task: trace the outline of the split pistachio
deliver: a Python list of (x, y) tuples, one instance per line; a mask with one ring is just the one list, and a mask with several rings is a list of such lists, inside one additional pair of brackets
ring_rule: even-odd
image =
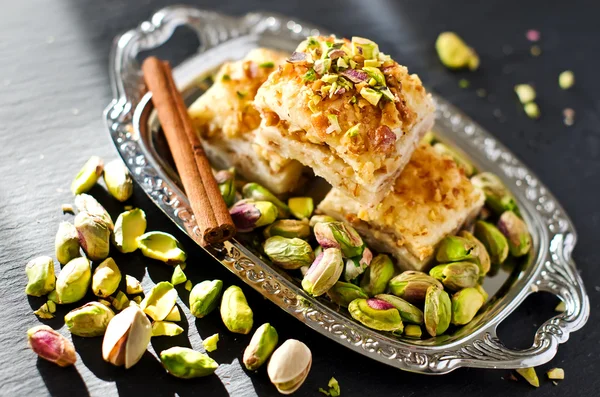
[(138, 280), (134, 277), (130, 275), (126, 275), (126, 293), (129, 294), (138, 294), (143, 292), (143, 290), (140, 281)]
[(379, 254), (372, 260), (370, 265), (366, 270), (362, 278), (360, 285), (365, 292), (370, 296), (372, 296), (383, 293), (393, 276), (395, 270), (393, 263), (388, 255), (383, 254)]
[(175, 305), (178, 294), (171, 283), (167, 282), (160, 282), (155, 285), (142, 301), (140, 305), (141, 310), (156, 321), (162, 321), (167, 317)]
[(243, 334), (248, 334), (252, 328), (253, 324), (253, 313), (247, 302), (245, 295), (240, 287), (233, 285), (226, 289), (223, 295), (220, 310), (221, 316), (224, 324), (231, 332)]
[(118, 366), (125, 365), (126, 370), (138, 362), (145, 352), (150, 341), (152, 333), (151, 324), (142, 310), (136, 304), (128, 307), (112, 318), (105, 332), (102, 347), (102, 355), (104, 360), (114, 365)]
[(390, 293), (414, 304), (424, 302), (428, 288), (433, 286), (443, 290), (443, 286), (439, 281), (428, 275), (422, 272), (416, 271), (406, 271), (391, 279), (388, 286)]
[(512, 211), (505, 211), (500, 217), (497, 226), (501, 233), (506, 237), (511, 255), (518, 257), (525, 255), (530, 251), (532, 243), (531, 236), (525, 223), (521, 218)]
[(270, 380), (281, 394), (292, 394), (301, 387), (308, 375), (312, 364), (312, 355), (310, 349), (303, 343), (294, 339), (288, 339), (278, 348), (273, 353), (268, 365), (267, 372)]
[(55, 255), (58, 261), (63, 265), (67, 263), (72, 259), (81, 256), (80, 251), (79, 236), (77, 230), (74, 225), (68, 222), (61, 222), (58, 229), (55, 239)]
[(481, 241), (485, 247), (490, 257), (491, 263), (496, 265), (501, 264), (506, 260), (509, 250), (508, 242), (506, 238), (493, 224), (483, 221), (477, 221), (475, 224), (475, 228), (474, 233), (475, 237)]
[(187, 259), (187, 255), (183, 249), (183, 247), (175, 237), (167, 233), (154, 231), (155, 232), (148, 232), (138, 237), (138, 247), (144, 256), (164, 262), (169, 265), (175, 265), (183, 262)]
[(434, 286), (430, 286), (427, 290), (424, 309), (424, 320), (426, 329), (431, 336), (435, 336), (443, 334), (448, 328), (451, 321), (452, 313), (452, 305), (449, 295), (441, 288)]
[(54, 363), (62, 367), (66, 367), (74, 364), (77, 359), (74, 346), (68, 339), (50, 327), (45, 325), (40, 325), (27, 330), (28, 346), (40, 357), (46, 360)]
[(342, 222), (331, 222), (325, 223), (321, 222), (314, 225), (314, 230), (315, 236), (319, 244), (324, 248), (337, 248), (341, 249), (342, 253), (345, 258), (350, 258), (362, 255), (365, 245), (362, 239), (355, 229), (349, 225)]
[(257, 201), (265, 201), (270, 202), (276, 206), (278, 211), (278, 218), (285, 218), (289, 217), (290, 211), (289, 207), (285, 203), (280, 200), (272, 193), (267, 189), (257, 183), (251, 182), (243, 186), (242, 191), (243, 196), (245, 199), (249, 199)]
[(366, 299), (369, 297), (365, 291), (360, 287), (354, 284), (340, 281), (338, 281), (327, 291), (327, 295), (332, 301), (340, 306), (344, 307), (348, 307), (351, 302), (356, 299)]
[(375, 298), (357, 299), (351, 302), (348, 307), (349, 312), (353, 318), (369, 328), (382, 331), (396, 332), (401, 333), (403, 330), (403, 323), (398, 310), (391, 304), (383, 300)]
[(231, 207), (230, 212), (231, 217), (236, 227), (239, 232), (250, 232), (256, 228), (268, 225), (274, 222), (278, 216), (277, 208), (274, 204), (268, 201), (263, 201), (241, 200), (236, 203)]
[(336, 248), (326, 248), (315, 260), (302, 280), (302, 288), (309, 294), (313, 296), (320, 296), (329, 290), (339, 279), (344, 267), (341, 251)]
[(115, 261), (111, 258), (107, 258), (95, 269), (92, 279), (92, 290), (96, 296), (105, 298), (113, 294), (117, 289), (121, 280), (121, 273)]
[(118, 291), (118, 292), (115, 297), (111, 298), (111, 303), (114, 308), (118, 311), (122, 310), (130, 305), (130, 301), (128, 298), (122, 291)]
[(161, 362), (168, 373), (178, 378), (184, 379), (188, 379), (207, 376), (213, 374), (218, 367), (218, 363), (205, 354), (193, 350), (188, 348), (180, 347), (172, 347), (160, 353)]
[(223, 282), (220, 280), (206, 280), (193, 287), (189, 296), (189, 305), (191, 313), (197, 318), (201, 318), (207, 315), (217, 307), (219, 297), (223, 287)]
[(103, 260), (108, 256), (110, 247), (110, 237), (111, 231), (106, 223), (99, 217), (86, 212), (80, 212), (75, 218), (74, 223), (79, 236), (79, 243), (89, 259), (94, 260)]
[(475, 260), (475, 253), (476, 245), (467, 239), (456, 236), (447, 236), (439, 243), (436, 254), (436, 260), (441, 263), (454, 262), (458, 261), (471, 260)]
[(451, 69), (456, 69), (467, 68), (473, 71), (477, 69), (479, 65), (479, 58), (476, 52), (471, 48), (454, 32), (443, 32), (438, 37), (435, 45), (438, 56), (443, 65)]
[(472, 177), (471, 180), (472, 184), (482, 189), (486, 198), (486, 205), (497, 214), (500, 215), (505, 211), (513, 211), (518, 213), (518, 206), (514, 197), (510, 191), (496, 175), (489, 172), (482, 172)]
[(485, 302), (484, 297), (476, 288), (464, 288), (453, 295), (451, 300), (452, 308), (452, 317), (451, 322), (455, 325), (463, 325), (469, 323), (475, 316)]
[(527, 368), (522, 368), (516, 369), (516, 372), (520, 375), (531, 385), (535, 387), (539, 387), (539, 381), (535, 368), (531, 367)]
[(171, 278), (171, 284), (176, 285), (178, 285), (186, 282), (187, 281), (187, 277), (183, 271), (180, 265), (177, 265), (175, 268)]
[(310, 218), (314, 210), (314, 205), (312, 197), (293, 197), (288, 200), (288, 206), (292, 215), (299, 219), (306, 219)]
[(464, 288), (473, 287), (476, 285), (480, 277), (479, 268), (475, 263), (468, 262), (457, 262), (435, 266), (430, 270), (429, 275), (442, 282), (445, 287), (451, 290), (456, 291)]
[(91, 281), (91, 271), (89, 259), (83, 257), (79, 257), (72, 260), (63, 267), (56, 281), (56, 294), (59, 301), (56, 303), (67, 304), (77, 302), (85, 296)]
[(548, 378), (552, 380), (563, 380), (564, 378), (564, 370), (561, 368), (553, 368), (549, 370), (548, 369), (547, 374)]
[(108, 192), (116, 199), (121, 202), (128, 200), (131, 196), (133, 192), (133, 181), (127, 168), (121, 160), (113, 160), (104, 166), (104, 179)]
[(236, 195), (235, 180), (235, 168), (231, 168), (228, 170), (224, 170), (218, 171), (215, 175), (215, 179), (219, 188), (221, 194), (228, 208), (234, 204)]
[(164, 321), (168, 321), (171, 322), (176, 321), (181, 321), (181, 315), (179, 309), (177, 305), (175, 305), (169, 314), (165, 317)]
[(217, 344), (219, 341), (219, 334), (217, 333), (205, 338), (202, 342), (204, 347), (207, 352), (211, 352), (217, 350)]
[(397, 297), (393, 295), (385, 294), (379, 294), (374, 297), (387, 302), (397, 309), (400, 314), (401, 319), (405, 322), (416, 324), (422, 324), (424, 320), (423, 316), (423, 312), (417, 307), (406, 301), (401, 298)]
[(404, 336), (408, 338), (415, 339), (420, 339), (422, 335), (422, 330), (420, 326), (419, 325), (411, 324), (407, 324), (405, 327), (404, 332)]
[(109, 323), (114, 316), (114, 312), (109, 308), (101, 303), (92, 301), (67, 313), (64, 318), (65, 323), (72, 334), (83, 337), (92, 337), (104, 335), (104, 334)]
[(287, 238), (279, 236), (275, 236), (267, 239), (264, 243), (263, 249), (265, 253), (273, 263), (282, 268), (290, 270), (293, 269), (297, 269), (303, 266), (312, 264), (315, 257), (312, 249), (309, 243), (304, 240), (297, 238)]
[(311, 230), (308, 221), (304, 220), (282, 219), (283, 220), (278, 220), (266, 227), (263, 234), (266, 239), (275, 236), (279, 236), (287, 238), (298, 238), (306, 240), (310, 237)]
[(464, 230), (459, 233), (459, 236), (468, 240), (475, 245), (475, 261), (479, 268), (479, 273), (480, 277), (485, 276), (490, 270), (491, 266), (491, 262), (490, 257), (485, 247), (482, 242), (477, 239), (473, 234), (465, 230)]
[(314, 215), (310, 218), (309, 223), (310, 227), (314, 227), (317, 223), (322, 223), (334, 222), (338, 221), (334, 218), (330, 216), (326, 215)]
[(470, 177), (475, 174), (477, 170), (473, 164), (464, 156), (460, 153), (454, 149), (442, 143), (438, 142), (433, 145), (433, 149), (440, 154), (448, 156), (452, 158), (459, 168), (463, 170), (465, 175), (468, 177)]
[(274, 327), (267, 323), (265, 323), (256, 330), (249, 344), (244, 352), (243, 358), (243, 362), (246, 368), (251, 371), (255, 371), (256, 370), (265, 363), (273, 352), (278, 342), (278, 334)]
[(175, 336), (180, 334), (184, 331), (182, 327), (174, 323), (166, 321), (154, 321), (152, 324), (152, 336)]
[(86, 194), (78, 194), (75, 198), (74, 203), (77, 208), (78, 212), (86, 212), (97, 217), (101, 218), (111, 231), (114, 229), (114, 224), (110, 215), (106, 210), (93, 196)]
[(348, 282), (354, 280), (364, 272), (370, 264), (373, 258), (371, 250), (366, 246), (361, 256), (350, 258), (346, 261), (344, 272), (344, 280)]
[(56, 305), (55, 303), (51, 301), (47, 301), (47, 302), (43, 304), (40, 308), (33, 312), (37, 316), (42, 319), (51, 319), (55, 317), (54, 314), (56, 311)]
[(83, 167), (76, 176), (71, 185), (71, 190), (75, 195), (89, 191), (96, 183), (102, 174), (104, 166), (103, 160), (97, 156), (92, 156), (84, 165)]
[(144, 234), (147, 226), (146, 217), (143, 210), (137, 208), (121, 213), (118, 217), (116, 221), (112, 238), (112, 242), (119, 251), (125, 253), (131, 253), (138, 249), (138, 238)]
[(25, 290), (28, 295), (39, 297), (49, 293), (55, 289), (56, 281), (53, 259), (47, 256), (42, 256), (33, 259), (27, 263), (25, 270), (28, 280), (28, 282)]

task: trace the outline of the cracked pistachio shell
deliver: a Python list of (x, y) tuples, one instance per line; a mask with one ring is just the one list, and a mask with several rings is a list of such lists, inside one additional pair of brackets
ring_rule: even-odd
[(383, 300), (375, 298), (357, 299), (351, 302), (348, 308), (349, 312), (353, 318), (369, 328), (382, 331), (399, 332), (403, 332), (403, 323), (398, 310), (391, 304)]
[(207, 352), (211, 352), (217, 350), (217, 344), (219, 341), (219, 334), (217, 333), (205, 338), (202, 342), (204, 347)]
[(165, 321), (154, 321), (152, 324), (152, 336), (175, 336), (180, 334), (185, 330), (177, 324), (171, 322)]
[(64, 318), (65, 323), (72, 334), (83, 337), (92, 337), (104, 335), (104, 334), (109, 323), (114, 316), (114, 312), (109, 308), (101, 303), (92, 301), (67, 313)]
[(405, 322), (416, 324), (422, 324), (424, 320), (423, 317), (423, 312), (417, 307), (406, 301), (401, 298), (397, 297), (393, 295), (385, 294), (380, 294), (375, 296), (375, 298), (386, 301), (399, 311), (401, 319)]
[(352, 226), (342, 222), (331, 222), (327, 223), (319, 222), (314, 227), (314, 234), (319, 244), (324, 248), (339, 248), (345, 258), (350, 258), (362, 255), (365, 245), (361, 237)]
[(242, 189), (242, 193), (244, 198), (258, 201), (266, 201), (270, 202), (276, 206), (278, 211), (277, 218), (287, 218), (290, 214), (290, 210), (288, 206), (267, 189), (257, 183), (251, 182), (244, 185)]
[(391, 279), (388, 286), (390, 293), (414, 304), (424, 302), (428, 287), (433, 286), (443, 290), (443, 286), (439, 281), (428, 275), (422, 272), (416, 271), (406, 271)]
[(292, 215), (299, 219), (308, 219), (312, 214), (314, 210), (314, 205), (312, 197), (293, 197), (288, 200), (288, 206)]
[(114, 224), (110, 215), (106, 210), (93, 196), (86, 194), (78, 194), (75, 198), (74, 202), (78, 212), (86, 212), (97, 217), (101, 218), (108, 226), (111, 231), (114, 229)]
[(364, 272), (370, 264), (373, 258), (373, 255), (371, 251), (368, 247), (365, 247), (362, 255), (357, 257), (351, 258), (347, 260), (345, 265), (343, 277), (345, 281), (350, 282), (354, 280)]
[(236, 227), (239, 232), (249, 232), (257, 228), (271, 224), (277, 219), (277, 208), (272, 202), (267, 201), (241, 200), (234, 204), (229, 211), (232, 219)]
[(175, 305), (178, 294), (171, 283), (167, 282), (160, 282), (155, 285), (142, 301), (140, 305), (141, 310), (156, 321), (162, 321), (167, 317)]
[(369, 297), (364, 290), (360, 287), (354, 284), (340, 281), (338, 281), (327, 291), (327, 295), (332, 301), (340, 306), (344, 307), (348, 307), (351, 302), (356, 299), (366, 299)]
[(425, 301), (424, 320), (427, 331), (431, 336), (438, 336), (444, 333), (448, 329), (451, 319), (452, 306), (449, 295), (442, 289), (435, 286), (430, 286), (427, 290)]
[(264, 244), (263, 248), (265, 253), (273, 263), (282, 268), (290, 270), (293, 269), (297, 269), (303, 266), (311, 265), (315, 257), (312, 249), (309, 243), (304, 240), (297, 238), (287, 238), (279, 236), (275, 236), (267, 239)]
[(471, 178), (472, 184), (483, 190), (486, 198), (486, 205), (499, 216), (505, 211), (513, 211), (517, 213), (519, 212), (517, 203), (513, 195), (496, 175), (488, 172), (484, 172), (476, 175)]
[(55, 239), (55, 255), (58, 261), (63, 265), (67, 263), (72, 259), (81, 256), (80, 251), (79, 236), (77, 230), (74, 225), (68, 222), (61, 222), (58, 229)]
[(134, 294), (138, 294), (143, 292), (143, 290), (140, 281), (134, 277), (130, 275), (126, 275), (126, 293), (131, 295)]
[(484, 297), (476, 288), (464, 288), (453, 295), (451, 299), (452, 307), (452, 317), (451, 322), (455, 325), (463, 325), (469, 323), (475, 316), (484, 303), (485, 302)]
[(107, 224), (101, 218), (86, 212), (81, 212), (75, 217), (74, 224), (79, 234), (79, 243), (89, 259), (95, 261), (104, 259), (109, 255), (110, 243), (110, 237), (111, 231)]
[(215, 179), (219, 188), (219, 190), (225, 202), (227, 207), (234, 205), (236, 195), (235, 174), (235, 168), (231, 168), (228, 170), (221, 170), (215, 173)]
[(433, 149), (442, 155), (446, 155), (452, 158), (459, 168), (462, 169), (467, 177), (470, 177), (475, 174), (477, 170), (473, 164), (462, 154), (456, 150), (442, 143), (438, 143), (433, 144)]
[(169, 265), (175, 265), (183, 262), (187, 259), (187, 255), (183, 249), (183, 247), (175, 237), (167, 233), (154, 231), (146, 233), (138, 237), (138, 246), (144, 256), (164, 262)]
[(171, 284), (176, 285), (178, 285), (186, 282), (187, 281), (187, 277), (179, 264), (175, 268), (171, 278)]
[(222, 319), (227, 328), (233, 333), (248, 334), (252, 328), (253, 324), (253, 313), (247, 302), (245, 295), (240, 287), (233, 285), (226, 289), (223, 295), (220, 310)]
[(302, 281), (302, 288), (309, 294), (313, 296), (320, 296), (329, 290), (339, 279), (344, 268), (344, 264), (340, 250), (336, 248), (326, 248), (315, 260), (307, 272)]
[(506, 237), (511, 255), (518, 257), (525, 255), (530, 251), (532, 243), (531, 236), (525, 223), (518, 215), (511, 211), (505, 211), (500, 217), (498, 221), (497, 226), (501, 233)]
[(147, 224), (145, 214), (143, 210), (137, 208), (132, 210), (121, 213), (118, 217), (116, 221), (112, 238), (112, 242), (119, 251), (125, 253), (131, 253), (138, 249), (138, 238), (145, 233)]
[(490, 257), (484, 245), (471, 233), (465, 230), (464, 230), (459, 233), (459, 236), (464, 238), (475, 244), (476, 248), (475, 249), (475, 259), (480, 271), (480, 277), (485, 276), (490, 270), (491, 266), (491, 262)]
[(493, 224), (483, 221), (477, 221), (475, 224), (474, 236), (480, 240), (485, 247), (490, 257), (491, 263), (496, 265), (501, 264), (505, 261), (508, 256), (509, 250), (508, 242), (505, 236)]
[(55, 290), (60, 304), (67, 304), (76, 302), (83, 298), (85, 295), (91, 282), (91, 271), (89, 259), (82, 257), (72, 260), (63, 267), (56, 281), (56, 288)]
[(310, 218), (309, 222), (309, 226), (313, 228), (318, 223), (325, 222), (323, 223), (334, 222), (338, 221), (334, 218), (330, 216), (326, 215), (314, 215)]
[(128, 200), (131, 196), (133, 192), (133, 181), (127, 168), (121, 160), (113, 160), (104, 166), (104, 179), (108, 192), (116, 199), (121, 202)]
[(312, 354), (309, 348), (303, 343), (294, 339), (288, 339), (278, 348), (274, 351), (268, 364), (267, 371), (270, 381), (277, 389), (282, 394), (291, 394), (301, 387), (308, 375), (312, 364)]
[(117, 290), (122, 277), (118, 266), (112, 258), (107, 258), (95, 269), (92, 279), (92, 290), (97, 297), (105, 298), (113, 294)]
[(218, 367), (218, 363), (205, 354), (193, 350), (188, 348), (180, 347), (172, 347), (160, 353), (161, 362), (166, 371), (177, 378), (188, 379), (206, 376), (213, 374)]
[(62, 367), (66, 367), (74, 364), (77, 359), (74, 346), (68, 339), (47, 325), (40, 325), (29, 329), (27, 333), (29, 347), (40, 357), (46, 360), (54, 363)]
[(150, 322), (142, 310), (135, 304), (126, 308), (114, 317), (109, 323), (104, 336), (102, 347), (102, 355), (104, 360), (116, 366), (120, 366), (124, 365), (127, 370), (138, 362), (145, 352), (150, 341), (152, 333)]
[(310, 237), (311, 231), (308, 221), (304, 220), (284, 219), (276, 221), (265, 228), (263, 234), (266, 239), (275, 236), (279, 236), (287, 238), (298, 238), (306, 240)]
[(388, 284), (392, 278), (395, 270), (393, 263), (388, 255), (382, 254), (378, 254), (371, 262), (370, 266), (365, 271), (360, 284), (363, 289), (370, 297), (384, 292)]
[(201, 318), (207, 315), (217, 307), (219, 297), (223, 287), (223, 282), (220, 280), (206, 280), (195, 285), (189, 295), (189, 305), (191, 313), (197, 318)]
[(42, 256), (33, 259), (27, 263), (25, 270), (28, 280), (28, 282), (25, 290), (28, 295), (40, 297), (49, 293), (55, 289), (56, 280), (55, 276), (53, 258), (46, 256)]
[(71, 190), (75, 195), (89, 191), (96, 183), (102, 174), (104, 166), (103, 160), (97, 156), (92, 156), (84, 165), (83, 167), (76, 176), (71, 185)]
[(474, 287), (477, 283), (480, 277), (479, 268), (475, 263), (467, 262), (453, 262), (455, 263), (444, 264), (436, 266), (430, 270), (429, 275), (442, 282), (445, 287), (453, 291), (456, 291), (465, 288)]
[(475, 260), (475, 253), (476, 245), (467, 239), (457, 236), (447, 236), (439, 243), (436, 254), (436, 260), (440, 263), (454, 262), (458, 261), (471, 260)]
[(420, 339), (422, 335), (422, 330), (420, 326), (419, 325), (411, 324), (407, 324), (405, 327), (404, 332), (404, 336), (408, 338), (415, 339)]
[(273, 352), (278, 342), (278, 334), (274, 327), (267, 323), (265, 323), (256, 330), (249, 344), (244, 352), (243, 358), (243, 362), (246, 368), (252, 371), (256, 370), (265, 363)]
[(127, 307), (131, 304), (131, 302), (125, 294), (121, 291), (119, 291), (114, 298), (111, 298), (111, 303), (114, 308), (118, 311), (120, 311)]

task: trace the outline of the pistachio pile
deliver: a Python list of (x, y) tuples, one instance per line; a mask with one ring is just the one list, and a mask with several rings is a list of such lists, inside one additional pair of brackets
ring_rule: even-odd
[[(55, 240), (55, 255), (62, 268), (56, 277), (54, 261), (50, 256), (35, 257), (26, 266), (27, 283), (26, 292), (30, 296), (46, 297), (47, 301), (34, 314), (43, 319), (52, 319), (57, 311), (57, 305), (75, 304), (87, 299), (84, 304), (68, 312), (63, 318), (68, 330), (77, 337), (103, 337), (101, 353), (105, 361), (116, 366), (132, 367), (139, 361), (146, 351), (152, 337), (180, 335), (184, 330), (178, 323), (183, 317), (176, 303), (178, 296), (176, 286), (181, 285), (189, 292), (189, 306), (191, 314), (198, 318), (205, 317), (218, 307), (224, 324), (231, 333), (248, 334), (253, 330), (253, 314), (240, 287), (233, 285), (223, 290), (222, 280), (205, 280), (194, 286), (185, 273), (187, 254), (174, 236), (160, 231), (146, 232), (146, 215), (141, 209), (126, 207), (114, 223), (109, 214), (97, 200), (87, 193), (103, 174), (108, 192), (121, 203), (131, 196), (133, 187), (131, 177), (122, 162), (110, 162), (105, 168), (101, 159), (94, 156), (88, 161), (72, 183), (76, 215), (73, 223), (61, 222)], [(277, 348), (279, 340), (277, 332), (271, 324), (265, 323), (256, 329), (243, 355), (243, 363), (249, 371), (255, 371), (268, 361), (268, 375), (281, 394), (290, 394), (300, 387), (308, 375), (312, 361), (311, 351), (300, 341), (289, 339)], [(128, 274), (124, 274), (110, 254), (111, 247), (123, 253), (131, 253), (139, 250), (146, 257), (158, 260), (174, 267), (171, 280), (158, 282), (150, 291), (144, 291), (139, 280)], [(166, 371), (173, 376), (184, 379), (206, 376), (215, 372), (219, 364), (206, 354), (184, 347), (174, 346), (159, 353), (160, 359)], [(39, 356), (60, 366), (73, 365), (77, 359), (75, 349), (70, 340), (46, 325), (32, 327), (28, 332), (29, 347)], [(207, 353), (217, 349), (220, 334), (215, 334), (202, 341)], [(277, 206), (266, 201), (261, 213), (272, 212), (271, 224), (279, 215)], [(221, 182), (221, 190), (224, 196), (235, 194), (235, 187), (230, 183), (228, 191)], [(225, 170), (218, 175), (217, 180), (234, 182)], [(253, 209), (242, 207), (241, 211), (249, 215)], [(90, 289), (95, 300), (88, 300)], [(262, 224), (257, 218), (252, 227)], [(292, 211), (303, 210), (292, 205)], [(69, 204), (63, 208), (73, 209)]]

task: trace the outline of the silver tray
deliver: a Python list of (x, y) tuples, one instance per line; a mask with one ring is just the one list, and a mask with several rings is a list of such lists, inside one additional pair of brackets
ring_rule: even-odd
[[(237, 239), (206, 249), (214, 258), (245, 282), (298, 320), (329, 338), (365, 356), (404, 370), (429, 374), (445, 374), (459, 367), (512, 368), (538, 366), (552, 359), (559, 345), (567, 341), (571, 332), (580, 329), (588, 319), (590, 305), (583, 284), (571, 256), (576, 240), (576, 233), (567, 215), (546, 187), (506, 148), (491, 135), (443, 99), (434, 95), (437, 106), (436, 133), (469, 155), (478, 167), (498, 174), (514, 193), (532, 233), (533, 249), (528, 259), (516, 270), (492, 278), (492, 285), (486, 287), (493, 295), (479, 315), (469, 324), (449, 335), (417, 341), (400, 338), (364, 327), (326, 301), (309, 297), (292, 277), (262, 260)], [(184, 26), (196, 33), (201, 43), (197, 53), (175, 68), (175, 80), (188, 100), (198, 93), (197, 83), (224, 61), (241, 58), (251, 49), (259, 46), (291, 51), (307, 35), (328, 34), (325, 30), (282, 16), (268, 13), (251, 13), (238, 18), (184, 6), (163, 8), (138, 26), (115, 39), (110, 62), (114, 99), (104, 112), (109, 134), (136, 181), (167, 216), (196, 242), (199, 238), (193, 216), (168, 156), (161, 148), (160, 128), (152, 110), (151, 94), (146, 94), (137, 58), (141, 52), (154, 49), (168, 42), (176, 28)], [(566, 310), (539, 326), (530, 349), (518, 350), (507, 348), (497, 337), (496, 328), (528, 295), (539, 290), (552, 293), (566, 303)]]

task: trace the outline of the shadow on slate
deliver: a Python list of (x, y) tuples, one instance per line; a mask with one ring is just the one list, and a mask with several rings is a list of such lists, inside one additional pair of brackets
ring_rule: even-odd
[[(75, 396), (80, 397), (85, 397), (90, 395), (90, 394), (83, 380), (76, 367), (72, 366), (61, 368), (61, 372), (60, 376), (57, 376), (56, 369), (56, 364), (50, 362), (40, 358), (37, 359), (37, 368), (47, 387), (49, 395), (59, 397), (71, 397)], [(69, 384), (69, 387), (65, 387), (64, 384)]]

